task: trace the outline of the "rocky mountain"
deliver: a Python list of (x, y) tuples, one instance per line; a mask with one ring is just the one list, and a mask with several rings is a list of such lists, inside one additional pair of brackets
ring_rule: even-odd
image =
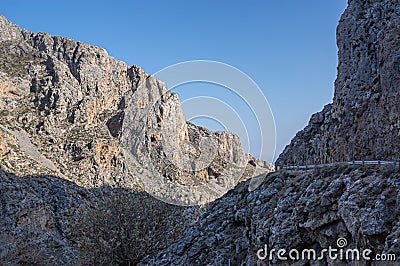
[[(238, 136), (227, 132), (213, 132), (186, 122), (177, 95), (168, 91), (164, 83), (146, 74), (139, 66), (130, 66), (109, 56), (104, 49), (47, 33), (33, 33), (22, 29), (0, 16), (0, 188), (1, 210), (0, 264), (15, 265), (30, 263), (52, 265), (102, 264), (134, 262), (148, 253), (166, 247), (180, 233), (181, 225), (192, 220), (194, 208), (175, 207), (162, 202), (156, 198), (179, 205), (192, 205), (203, 204), (220, 197), (239, 182), (273, 170), (273, 166), (244, 153)], [(155, 237), (168, 237), (160, 242)], [(114, 221), (119, 216), (119, 222)]]
[[(205, 184), (212, 187), (216, 181), (223, 183), (220, 194), (213, 194), (211, 190), (205, 192), (197, 198), (186, 193), (186, 197), (177, 198), (177, 192), (170, 189), (150, 191), (157, 196), (189, 205), (214, 199), (236, 185), (239, 180), (250, 178), (257, 167), (257, 174), (271, 170), (272, 166), (262, 162), (244, 153), (238, 136), (225, 132), (212, 132), (186, 122), (177, 95), (168, 91), (164, 83), (146, 74), (139, 66), (130, 66), (109, 56), (104, 49), (43, 33), (36, 34), (19, 28), (1, 17), (0, 22), (0, 96), (1, 166), (5, 171), (19, 175), (54, 175), (64, 178), (84, 187), (95, 187), (106, 185), (133, 188), (141, 187), (148, 191), (154, 188)], [(160, 184), (149, 184), (146, 176), (157, 175)]]
[[(400, 256), (400, 169), (394, 165), (367, 166), (342, 164), (310, 170), (282, 170), (264, 175), (272, 167), (244, 153), (237, 137), (230, 133), (212, 132), (186, 122), (176, 95), (169, 93), (165, 85), (136, 66), (129, 66), (108, 56), (103, 49), (42, 33), (36, 34), (21, 29), (0, 17), (0, 207), (0, 265), (299, 265), (398, 265), (398, 261), (368, 261), (324, 256), (317, 260), (279, 260), (276, 255), (280, 249), (303, 251), (313, 249), (319, 254), (327, 247), (371, 250), (370, 257), (380, 254)], [(276, 165), (308, 164), (365, 159), (396, 160), (398, 152), (399, 112), (396, 92), (400, 12), (398, 1), (370, 1), (350, 0), (338, 26), (339, 67), (333, 103), (311, 117), (310, 124), (300, 132), (280, 156)], [(222, 196), (206, 189), (215, 186), (215, 180), (224, 184), (219, 192), (232, 188)], [(204, 187), (199, 196), (183, 187)], [(271, 259), (260, 257), (267, 249), (276, 251)], [(171, 205), (155, 198), (184, 205), (195, 205), (190, 207)]]
[(400, 90), (400, 71), (399, 67), (400, 43), (400, 1), (366, 1), (350, 0), (347, 8), (341, 17), (337, 31), (337, 43), (339, 50), (339, 62), (333, 103), (329, 104), (320, 112), (313, 115), (308, 125), (304, 130), (300, 131), (279, 157), (276, 165), (300, 165), (361, 160), (399, 160), (400, 138), (400, 106), (399, 102)]

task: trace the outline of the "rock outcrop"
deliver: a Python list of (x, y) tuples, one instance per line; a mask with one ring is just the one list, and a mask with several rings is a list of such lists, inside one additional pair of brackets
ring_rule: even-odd
[(340, 20), (337, 30), (337, 43), (339, 51), (339, 62), (333, 103), (328, 105), (320, 112), (313, 115), (308, 125), (304, 130), (300, 131), (279, 157), (276, 164), (281, 166), (288, 165), (300, 165), (326, 163), (359, 160), (399, 160), (400, 140), (400, 78), (399, 60), (400, 50), (400, 1), (363, 1), (351, 0)]

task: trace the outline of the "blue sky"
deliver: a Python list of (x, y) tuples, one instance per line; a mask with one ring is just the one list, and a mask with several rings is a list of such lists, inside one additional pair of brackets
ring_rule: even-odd
[[(312, 113), (321, 110), (324, 104), (331, 102), (333, 95), (333, 83), (336, 77), (337, 51), (335, 36), (336, 27), (341, 14), (345, 9), (347, 1), (343, 0), (323, 1), (319, 0), (241, 1), (219, 1), (215, 0), (191, 1), (164, 1), (160, 0), (140, 1), (26, 1), (22, 4), (11, 0), (1, 0), (0, 5), (0, 13), (16, 24), (35, 32), (47, 32), (103, 47), (113, 56), (129, 64), (137, 64), (150, 74), (158, 71), (170, 65), (184, 61), (198, 59), (219, 61), (233, 66), (241, 70), (253, 79), (260, 87), (267, 99), (274, 115), (277, 129), (277, 155), (281, 152), (295, 134), (306, 125)], [(194, 86), (190, 85), (185, 93), (182, 88), (177, 92), (183, 100), (194, 95)], [(218, 129), (218, 125), (210, 123), (209, 127)], [(216, 95), (223, 99), (225, 94)]]

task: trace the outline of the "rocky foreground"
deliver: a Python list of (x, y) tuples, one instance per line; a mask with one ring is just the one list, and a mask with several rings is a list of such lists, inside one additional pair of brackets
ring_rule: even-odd
[[(204, 214), (183, 235), (178, 241), (155, 257), (149, 256), (139, 265), (229, 265), (267, 265), (308, 265), (309, 261), (279, 261), (275, 252), (272, 260), (260, 260), (257, 255), (258, 250), (268, 245), (269, 249), (296, 249), (300, 251), (311, 248), (318, 252), (330, 246), (337, 249), (337, 239), (344, 237), (347, 241), (346, 248), (370, 249), (374, 252), (371, 258), (377, 254), (395, 254), (400, 257), (400, 191), (400, 169), (392, 167), (366, 167), (344, 165), (328, 168), (316, 169), (308, 172), (286, 171), (269, 174), (258, 188), (252, 191), (252, 181), (243, 182), (225, 196), (203, 209)], [(368, 261), (334, 260), (326, 257), (320, 260), (311, 261), (311, 265), (370, 265)], [(399, 265), (394, 262), (386, 261), (379, 263), (373, 262), (372, 265)]]
[[(400, 218), (400, 170), (391, 166), (358, 166), (344, 165), (330, 168), (315, 169), (307, 172), (286, 171), (269, 174), (259, 185), (255, 179), (243, 182), (220, 199), (205, 207), (179, 207), (160, 202), (143, 192), (107, 187), (90, 189), (82, 188), (71, 182), (55, 177), (21, 177), (1, 172), (0, 199), (2, 204), (0, 241), (1, 251), (0, 263), (7, 265), (113, 265), (117, 264), (162, 265), (227, 265), (229, 261), (233, 265), (268, 265), (268, 260), (258, 260), (257, 251), (267, 244), (270, 248), (303, 249), (312, 248), (319, 252), (329, 246), (336, 247), (336, 240), (341, 237), (347, 240), (347, 248), (372, 249), (373, 255), (383, 253), (400, 255)], [(314, 262), (318, 265), (347, 265), (358, 262), (324, 259)], [(275, 256), (270, 264), (289, 265), (293, 263), (278, 261)], [(397, 265), (390, 262), (376, 265)], [(306, 263), (300, 261), (298, 265)]]
[(0, 222), (0, 265), (122, 265), (135, 264), (145, 256), (167, 247), (175, 241), (181, 235), (184, 224), (189, 223), (198, 215), (195, 209), (174, 206), (155, 199), (146, 193), (133, 191), (129, 189), (105, 187), (88, 189), (84, 188), (64, 179), (52, 176), (28, 176), (20, 177), (0, 170), (0, 201), (1, 205)]

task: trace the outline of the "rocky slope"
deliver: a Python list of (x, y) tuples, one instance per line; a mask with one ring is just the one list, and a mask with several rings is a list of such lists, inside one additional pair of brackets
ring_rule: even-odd
[(400, 50), (400, 1), (365, 1), (351, 0), (346, 10), (342, 16), (337, 31), (337, 43), (339, 50), (339, 62), (333, 103), (328, 105), (320, 112), (312, 116), (308, 125), (304, 130), (300, 131), (280, 156), (276, 163), (278, 165), (299, 165), (338, 162), (356, 160), (399, 160), (400, 138), (400, 78), (399, 60)]
[(195, 208), (185, 208), (172, 205), (156, 200), (146, 193), (120, 188), (103, 187), (99, 188), (84, 188), (64, 179), (52, 176), (28, 176), (20, 177), (0, 170), (0, 265), (109, 265), (135, 263), (148, 254), (167, 247), (179, 236), (185, 223), (191, 222), (196, 215)]
[[(272, 260), (258, 258), (257, 252), (268, 244), (268, 250), (287, 249), (286, 258), (290, 249), (297, 249), (300, 253), (305, 249), (315, 249), (319, 257), (321, 250), (328, 247), (337, 248), (337, 239), (344, 237), (347, 241), (346, 248), (372, 249), (371, 257), (383, 253), (400, 255), (400, 189), (400, 171), (391, 166), (366, 168), (358, 166), (345, 166), (317, 169), (313, 171), (288, 171), (269, 174), (258, 188), (252, 190), (252, 180), (241, 183), (233, 190), (204, 209), (203, 214), (196, 223), (186, 230), (184, 235), (174, 244), (154, 257), (150, 256), (143, 260), (140, 265), (228, 265), (229, 261), (233, 265), (370, 265), (371, 261), (364, 261), (331, 259), (327, 256), (320, 260), (304, 261), (278, 260), (275, 252)], [(399, 265), (392, 261), (386, 261), (381, 264), (375, 262), (371, 265)]]

